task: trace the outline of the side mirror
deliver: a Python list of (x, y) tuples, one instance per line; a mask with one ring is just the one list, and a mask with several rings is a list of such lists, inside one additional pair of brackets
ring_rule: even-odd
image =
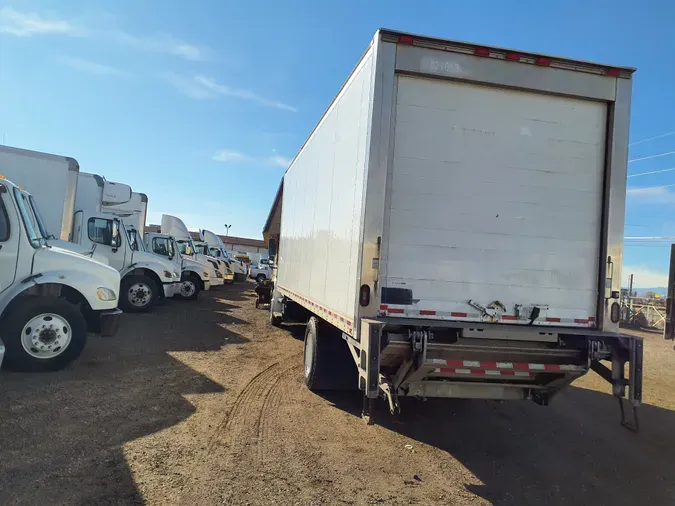
[(112, 223), (112, 230), (111, 241), (110, 246), (115, 250), (119, 247), (121, 243), (120, 230), (120, 223), (118, 219), (114, 219)]

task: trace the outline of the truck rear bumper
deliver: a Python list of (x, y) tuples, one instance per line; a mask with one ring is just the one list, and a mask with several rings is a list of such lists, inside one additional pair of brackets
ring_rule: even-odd
[(100, 327), (100, 334), (105, 337), (111, 337), (117, 334), (119, 327), (120, 316), (124, 313), (120, 309), (116, 308), (117, 309), (102, 311), (99, 313)]

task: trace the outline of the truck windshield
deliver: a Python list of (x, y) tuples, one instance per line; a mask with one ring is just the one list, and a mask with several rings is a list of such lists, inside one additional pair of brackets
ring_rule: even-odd
[(28, 195), (21, 192), (18, 188), (14, 188), (14, 192), (24, 226), (27, 234), (32, 246), (36, 248), (42, 244), (43, 237), (39, 231), (36, 218), (33, 213), (28, 199)]
[(181, 255), (186, 255), (191, 256), (194, 252), (194, 250), (191, 244), (191, 241), (183, 240), (176, 240), (177, 248)]
[(44, 239), (55, 239), (54, 235), (49, 233), (46, 228), (39, 212), (37, 205), (33, 196), (29, 194), (28, 200), (39, 229), (39, 231)]

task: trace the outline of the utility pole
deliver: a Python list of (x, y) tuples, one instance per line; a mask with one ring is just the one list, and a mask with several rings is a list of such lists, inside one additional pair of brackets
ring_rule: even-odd
[(629, 279), (629, 290), (628, 294), (629, 300), (629, 304), (628, 304), (630, 312), (629, 314), (632, 314), (633, 302), (633, 295), (632, 297), (633, 289), (633, 274), (630, 274)]

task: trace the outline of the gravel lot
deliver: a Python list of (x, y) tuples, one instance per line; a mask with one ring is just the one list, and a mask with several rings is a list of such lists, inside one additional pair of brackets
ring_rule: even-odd
[(671, 471), (675, 437), (675, 350), (657, 334), (646, 334), (645, 403), (641, 410), (642, 433), (635, 435), (618, 426), (618, 408), (606, 385), (591, 373), (544, 408), (534, 404), (475, 401), (404, 402), (402, 415), (391, 418), (381, 405), (376, 425), (366, 426), (360, 418), (360, 397), (349, 394), (317, 396), (302, 385), (302, 326), (274, 329), (267, 324), (267, 312), (255, 309), (251, 283), (213, 289), (198, 303), (171, 301), (148, 315), (125, 315), (119, 336), (110, 339), (91, 336), (83, 356), (67, 370), (49, 374), (0, 373), (0, 504), (193, 504), (422, 504), (572, 504), (675, 504), (675, 476)]

